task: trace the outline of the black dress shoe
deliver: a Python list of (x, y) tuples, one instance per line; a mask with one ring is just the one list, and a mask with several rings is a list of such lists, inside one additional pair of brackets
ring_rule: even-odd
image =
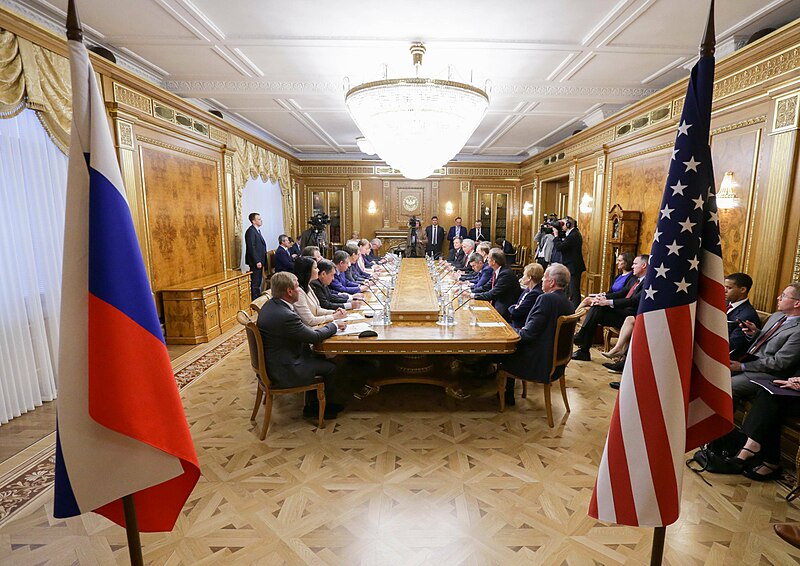
[(575, 351), (572, 356), (572, 360), (583, 361), (591, 361), (591, 356), (589, 350), (581, 348)]
[(613, 381), (609, 383), (609, 385), (612, 389), (619, 390), (620, 388), (621, 382), (617, 381)]
[(624, 367), (624, 360), (620, 361), (614, 362), (606, 362), (601, 364), (608, 369), (611, 373), (622, 374)]
[[(752, 467), (743, 469), (742, 474), (746, 477), (752, 480), (762, 482), (776, 480), (781, 478), (782, 472), (780, 468), (772, 468), (763, 463)], [(763, 468), (770, 470), (767, 474), (762, 474), (757, 472)]]

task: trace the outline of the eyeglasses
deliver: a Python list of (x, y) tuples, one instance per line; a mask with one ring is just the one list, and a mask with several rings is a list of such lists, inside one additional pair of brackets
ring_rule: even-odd
[(796, 301), (800, 301), (800, 298), (794, 297), (790, 295), (784, 294), (786, 293), (781, 293), (778, 298), (781, 300), (785, 298), (788, 298)]

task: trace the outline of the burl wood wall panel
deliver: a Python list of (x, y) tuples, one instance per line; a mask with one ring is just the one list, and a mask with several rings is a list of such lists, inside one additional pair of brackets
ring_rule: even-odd
[(177, 154), (170, 151), (141, 146), (141, 168), (143, 177), (150, 241), (151, 267), (155, 290), (224, 271), (223, 266), (217, 163)]
[(670, 163), (671, 149), (667, 149), (642, 156), (626, 159), (622, 159), (613, 164), (611, 179), (611, 192), (610, 205), (619, 204), (625, 210), (642, 211), (642, 217), (639, 238), (638, 253), (650, 253), (661, 201)]
[[(583, 256), (587, 264), (595, 239), (602, 238), (602, 234), (591, 229), (592, 212), (581, 212), (578, 207), (576, 210), (578, 227), (581, 233), (583, 240)], [(592, 167), (580, 170), (578, 175), (577, 200), (579, 204), (583, 195), (587, 193), (590, 197), (594, 197), (594, 180), (596, 168)], [(596, 206), (596, 203), (592, 202), (592, 206)]]

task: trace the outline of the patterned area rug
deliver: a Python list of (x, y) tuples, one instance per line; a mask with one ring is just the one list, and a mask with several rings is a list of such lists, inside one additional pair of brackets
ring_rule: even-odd
[[(16, 514), (28, 506), (51, 487), (54, 481), (55, 447), (54, 442), (0, 478), (0, 526), (6, 523)], [(179, 391), (195, 381), (245, 342), (246, 335), (243, 329), (200, 356), (175, 373), (175, 378)]]

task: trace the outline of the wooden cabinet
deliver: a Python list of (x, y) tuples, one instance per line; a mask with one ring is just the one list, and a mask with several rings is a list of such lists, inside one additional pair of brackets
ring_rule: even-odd
[(170, 344), (197, 344), (206, 342), (235, 326), (237, 310), (246, 310), (249, 304), (249, 295), (250, 275), (231, 270), (222, 273), (197, 279), (160, 290), (166, 327), (166, 342)]

